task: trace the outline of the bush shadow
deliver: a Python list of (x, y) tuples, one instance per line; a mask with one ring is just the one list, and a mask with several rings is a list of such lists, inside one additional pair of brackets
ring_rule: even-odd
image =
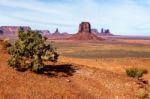
[(64, 77), (73, 76), (73, 75), (76, 71), (76, 69), (73, 65), (69, 64), (63, 64), (59, 65), (46, 65), (36, 73), (41, 74), (43, 74), (48, 76), (49, 77)]

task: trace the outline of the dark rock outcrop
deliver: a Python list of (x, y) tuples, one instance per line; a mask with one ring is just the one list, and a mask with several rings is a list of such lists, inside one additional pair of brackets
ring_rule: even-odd
[(91, 26), (89, 22), (82, 22), (79, 26), (79, 28), (78, 33), (75, 34), (69, 38), (67, 39), (72, 40), (103, 40), (103, 38), (97, 36), (91, 32)]

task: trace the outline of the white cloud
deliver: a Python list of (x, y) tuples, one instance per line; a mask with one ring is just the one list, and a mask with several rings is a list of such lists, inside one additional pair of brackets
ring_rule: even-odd
[[(1, 21), (0, 25), (7, 25), (7, 24), (11, 25), (17, 24), (17, 25), (21, 24), (26, 25), (26, 24), (32, 26), (33, 28), (48, 29), (53, 30), (58, 27), (59, 28), (63, 31), (67, 31), (73, 33), (77, 31), (78, 25), (81, 21), (90, 21), (93, 27), (97, 28), (99, 31), (102, 27), (106, 28), (110, 28), (113, 33), (120, 34), (141, 35), (146, 34), (147, 36), (149, 31), (150, 33), (150, 11), (149, 13), (150, 8), (143, 5), (150, 5), (150, 4), (149, 0), (146, 0), (146, 4), (143, 0), (143, 2), (139, 2), (134, 0), (112, 0), (108, 1), (100, 0), (76, 0), (71, 2), (71, 0), (65, 0), (61, 2), (55, 2), (57, 1), (51, 2), (54, 0), (47, 2), (43, 2), (39, 0), (1, 0), (0, 7), (1, 7), (0, 11), (3, 15), (0, 15), (0, 21)], [(9, 7), (4, 11), (2, 6), (4, 6)], [(4, 21), (5, 16), (7, 16), (7, 17)], [(147, 28), (142, 28), (145, 27)]]

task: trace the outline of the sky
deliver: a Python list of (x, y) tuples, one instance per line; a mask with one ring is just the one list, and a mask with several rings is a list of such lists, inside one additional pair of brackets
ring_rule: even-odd
[(50, 32), (54, 32), (57, 27), (62, 32), (76, 33), (78, 30), (78, 25), (83, 21), (90, 22), (92, 27), (98, 29), (100, 32), (101, 28), (110, 29), (111, 32), (117, 35), (139, 35), (150, 36), (150, 0), (0, 0), (0, 26), (9, 26), (13, 25), (18, 26), (29, 26), (33, 29), (50, 30)]

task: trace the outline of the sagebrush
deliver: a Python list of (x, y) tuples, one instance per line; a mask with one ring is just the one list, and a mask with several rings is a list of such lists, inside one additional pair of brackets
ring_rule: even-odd
[(18, 69), (19, 70), (25, 70), (29, 69), (33, 71), (37, 71), (41, 69), (44, 65), (43, 61), (47, 60), (48, 61), (56, 62), (58, 58), (59, 55), (58, 54), (56, 51), (56, 48), (51, 44), (47, 44), (46, 42), (47, 38), (43, 37), (36, 31), (34, 31), (30, 30), (25, 32), (21, 27), (18, 34), (18, 40), (10, 47), (8, 49), (9, 54), (11, 55), (9, 61), (8, 60), (9, 65), (13, 67)]
[(144, 76), (142, 75), (147, 73), (147, 70), (145, 69), (132, 68), (128, 68), (127, 70), (126, 68), (126, 73), (129, 77), (138, 78)]

